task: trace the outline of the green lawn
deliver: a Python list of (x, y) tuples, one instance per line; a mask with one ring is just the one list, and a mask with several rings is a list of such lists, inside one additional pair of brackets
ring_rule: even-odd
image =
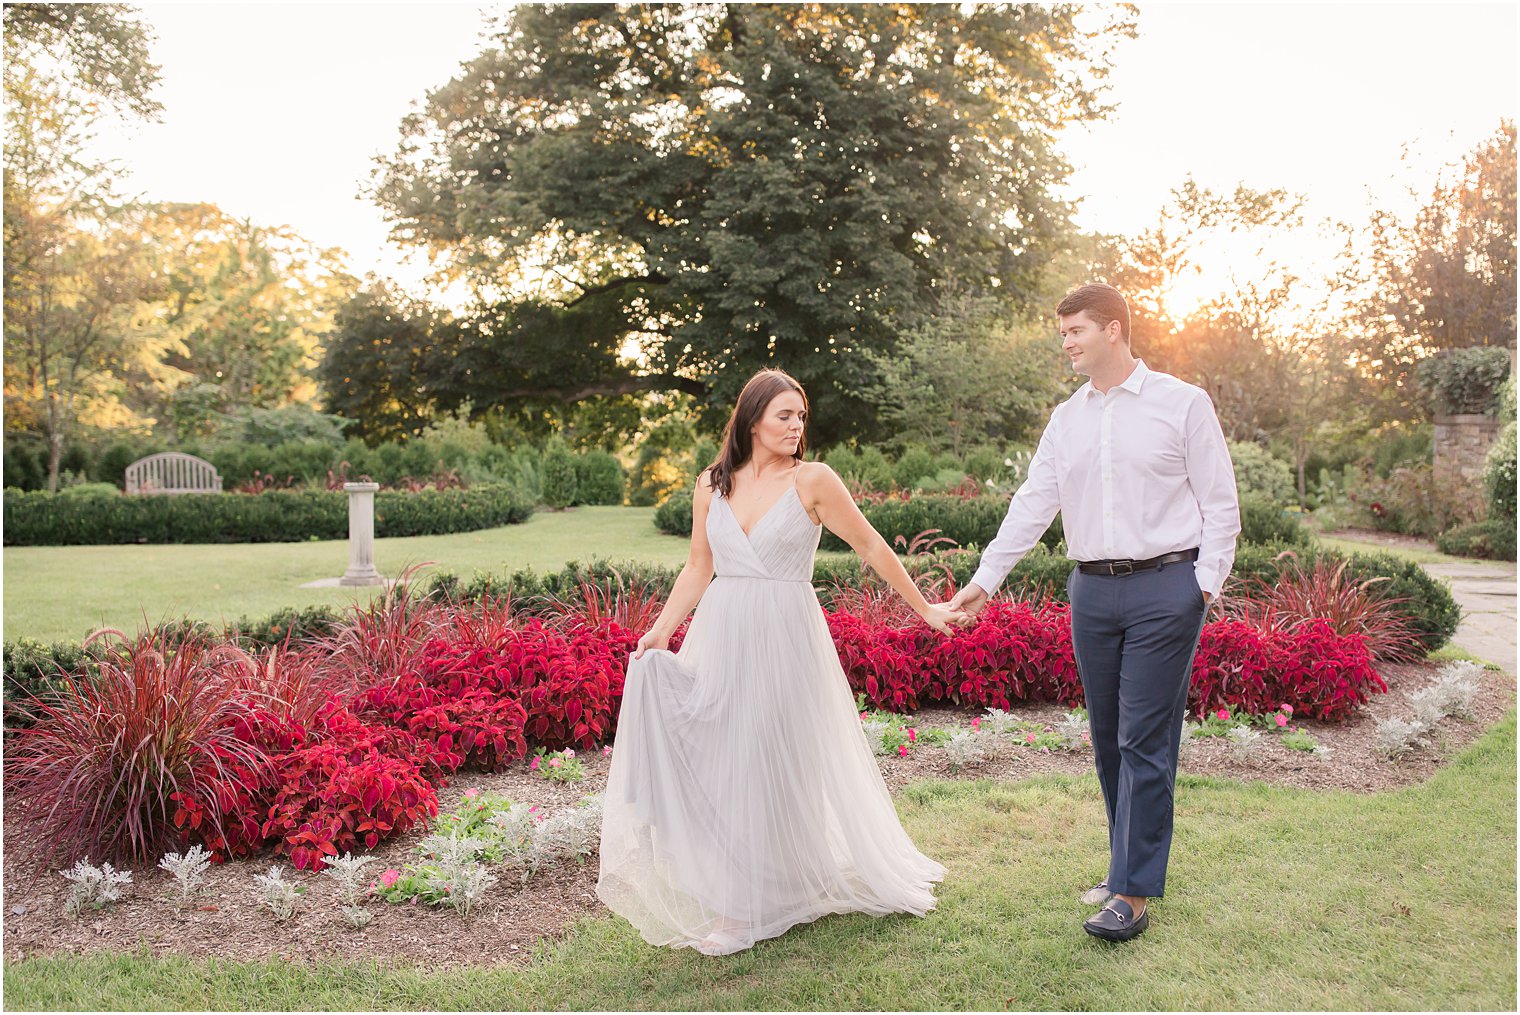
[(1419, 564), (1438, 563), (1497, 563), (1492, 561), (1448, 555), (1435, 550), (1358, 540), (1339, 535), (1329, 535), (1317, 534), (1315, 538), (1329, 548), (1345, 553), (1387, 553)]
[[(4, 637), (75, 641), (100, 625), (135, 629), (143, 622), (183, 616), (216, 621), (265, 616), (282, 607), (354, 602), (356, 590), (299, 588), (303, 582), (341, 575), (347, 566), (347, 541), (297, 543), (5, 548), (4, 553)], [(382, 573), (393, 577), (409, 564), (426, 561), (467, 576), (477, 571), (509, 572), (525, 566), (541, 571), (561, 569), (567, 561), (604, 557), (680, 565), (686, 558), (688, 540), (661, 534), (653, 527), (653, 508), (587, 507), (560, 513), (541, 512), (522, 524), (462, 534), (376, 540), (376, 564)]]
[(543, 949), (530, 968), (429, 972), (374, 965), (202, 962), (134, 956), (32, 959), (5, 965), (6, 1005), (26, 1009), (783, 1009), (1477, 1009), (1514, 1010), (1516, 998), (1516, 732), (1514, 712), (1426, 784), (1384, 794), (1324, 793), (1186, 777), (1179, 781), (1178, 824), (1168, 900), (1156, 904), (1151, 931), (1125, 947), (1094, 941), (1080, 931), (1076, 894), (1101, 874), (1107, 847), (1096, 784), (1092, 778), (1046, 777), (1015, 783), (931, 782), (908, 787), (898, 800), (903, 819), (920, 847), (950, 868), (938, 910), (925, 919), (830, 917), (736, 956), (717, 959), (649, 947), (620, 919), (584, 919), (566, 941)]

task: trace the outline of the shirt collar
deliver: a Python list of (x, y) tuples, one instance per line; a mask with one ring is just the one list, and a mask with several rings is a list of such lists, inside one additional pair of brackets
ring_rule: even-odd
[[(1122, 389), (1136, 395), (1140, 394), (1145, 380), (1151, 372), (1142, 359), (1137, 358), (1135, 367), (1125, 381), (1109, 390)], [(1099, 393), (1089, 380), (1079, 390), (1079, 394), (1088, 397)]]

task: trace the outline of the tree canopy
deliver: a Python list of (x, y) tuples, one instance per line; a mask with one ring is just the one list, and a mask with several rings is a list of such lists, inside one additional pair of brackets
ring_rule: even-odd
[(553, 4), (516, 6), (498, 26), (492, 45), (405, 121), (400, 150), (377, 166), (374, 193), (400, 241), (426, 248), (482, 293), (468, 353), (455, 365), (463, 378), (491, 372), (470, 397), (545, 391), (564, 399), (641, 390), (683, 390), (717, 408), (727, 406), (754, 369), (779, 364), (809, 386), (818, 440), (858, 434), (873, 417), (859, 394), (882, 378), (866, 353), (887, 354), (938, 311), (940, 280), (952, 275), (1018, 309), (1028, 304), (1069, 225), (1069, 208), (1053, 193), (1068, 171), (1054, 144), (1062, 126), (1097, 116), (1110, 43), (1133, 30), (1129, 8), (1083, 9), (1080, 5)]

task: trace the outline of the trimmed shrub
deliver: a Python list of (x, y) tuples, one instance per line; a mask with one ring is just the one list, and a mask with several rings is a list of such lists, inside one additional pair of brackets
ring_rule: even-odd
[(92, 681), (97, 665), (97, 656), (77, 643), (55, 643), (50, 645), (28, 638), (22, 638), (15, 641), (6, 641), (0, 649), (3, 656), (4, 725), (7, 730), (29, 726), (35, 721), (37, 701), (55, 700), (70, 679)]
[(1279, 543), (1307, 548), (1311, 541), (1311, 535), (1295, 514), (1285, 511), (1276, 503), (1253, 496), (1247, 496), (1240, 499), (1241, 531), (1239, 537), (1239, 543), (1272, 544)]
[(595, 450), (575, 457), (576, 485), (576, 503), (587, 505), (606, 505), (617, 506), (623, 504), (626, 479), (624, 469), (615, 456), (605, 450)]
[(562, 510), (577, 502), (577, 479), (575, 458), (561, 439), (555, 437), (548, 442), (543, 457), (543, 503), (556, 510)]
[(1455, 527), (1437, 537), (1436, 545), (1440, 552), (1453, 555), (1486, 559), (1516, 561), (1516, 524), (1514, 519), (1497, 518)]
[[(937, 529), (937, 535), (950, 538), (960, 546), (986, 546), (995, 536), (1009, 507), (1007, 499), (1000, 497), (963, 498), (951, 495), (919, 495), (905, 500), (889, 499), (876, 504), (862, 505), (862, 512), (875, 529), (896, 549), (901, 549), (921, 533)], [(838, 535), (825, 531), (820, 549), (834, 551), (851, 549)], [(1061, 541), (1063, 531), (1058, 517), (1040, 539), (1049, 548)]]
[(655, 509), (654, 523), (658, 530), (667, 534), (688, 537), (692, 534), (693, 495), (688, 491), (680, 491), (673, 494)]
[(1234, 470), (1239, 496), (1243, 499), (1250, 497), (1276, 505), (1294, 503), (1297, 499), (1292, 468), (1256, 443), (1232, 441), (1227, 442)]
[[(6, 546), (274, 542), (347, 538), (347, 496), (343, 492), (276, 490), (257, 495), (205, 494), (103, 498), (75, 498), (38, 492), (6, 491), (4, 498), (4, 541)], [(376, 536), (383, 537), (442, 534), (470, 531), (524, 521), (532, 515), (532, 505), (509, 486), (484, 486), (461, 490), (429, 490), (412, 493), (381, 491), (376, 496)]]

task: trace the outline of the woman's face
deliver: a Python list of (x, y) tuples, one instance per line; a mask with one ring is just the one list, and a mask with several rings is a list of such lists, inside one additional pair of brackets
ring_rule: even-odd
[(803, 435), (806, 421), (803, 396), (796, 391), (786, 390), (771, 400), (751, 430), (754, 454), (763, 451), (779, 457), (791, 457), (795, 452)]

